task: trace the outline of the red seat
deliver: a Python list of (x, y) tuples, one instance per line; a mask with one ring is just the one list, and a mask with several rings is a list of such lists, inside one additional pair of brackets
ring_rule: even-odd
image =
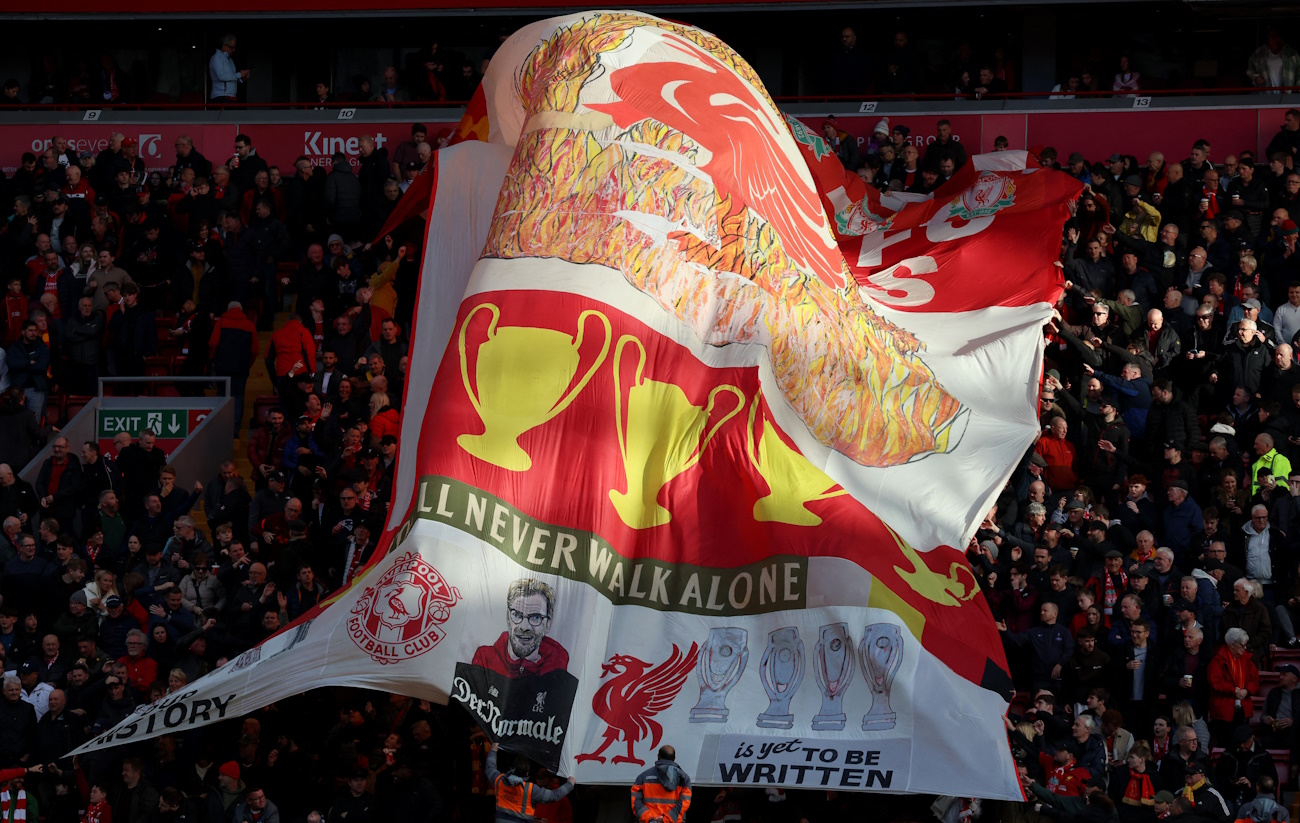
[(70, 420), (78, 414), (85, 406), (89, 405), (94, 398), (90, 396), (70, 395), (67, 399), (65, 408), (66, 420)]
[(250, 426), (255, 427), (264, 424), (270, 411), (280, 407), (280, 398), (277, 396), (258, 396), (253, 403), (253, 414)]
[(1300, 664), (1300, 648), (1292, 648), (1285, 646), (1272, 645), (1270, 648), (1270, 658), (1273, 662), (1276, 665), (1286, 662), (1290, 662), (1294, 664)]
[(172, 360), (171, 356), (156, 355), (145, 358), (145, 375), (150, 377), (167, 376), (171, 374)]
[(62, 427), (67, 422), (66, 411), (67, 397), (61, 394), (52, 393), (47, 396), (44, 414), (47, 425)]
[(1267, 749), (1274, 763), (1277, 771), (1278, 779), (1278, 786), (1284, 786), (1289, 785), (1290, 775), (1290, 752), (1286, 749)]

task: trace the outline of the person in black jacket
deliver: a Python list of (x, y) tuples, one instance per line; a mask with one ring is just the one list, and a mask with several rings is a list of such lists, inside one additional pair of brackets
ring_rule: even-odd
[(1251, 398), (1259, 391), (1262, 375), (1270, 360), (1270, 353), (1254, 321), (1244, 319), (1238, 323), (1237, 339), (1226, 346), (1222, 357), (1209, 376), (1210, 382), (1214, 384), (1222, 401), (1226, 401), (1238, 386), (1245, 388)]
[(1233, 746), (1228, 747), (1219, 757), (1214, 768), (1214, 783), (1233, 810), (1254, 799), (1258, 780), (1265, 775), (1277, 781), (1277, 771), (1272, 757), (1257, 740), (1250, 726), (1242, 725), (1235, 730), (1233, 737)]
[(158, 342), (156, 321), (154, 311), (139, 304), (139, 288), (133, 282), (122, 285), (123, 308), (114, 314), (109, 324), (109, 330), (114, 342), (118, 376), (142, 376), (145, 371), (145, 359), (156, 352)]
[[(52, 455), (42, 465), (37, 478), (35, 489), (40, 498), (43, 516), (53, 517), (61, 523), (72, 524), (83, 480), (82, 466), (76, 456), (69, 453), (69, 440), (59, 435), (52, 443)], [(53, 480), (57, 469), (58, 475), (57, 481)]]
[(1266, 697), (1260, 724), (1263, 747), (1271, 749), (1285, 749), (1291, 752), (1293, 761), (1297, 748), (1296, 722), (1300, 720), (1300, 681), (1300, 669), (1288, 662), (1277, 666), (1281, 682), (1270, 690)]
[(1154, 454), (1157, 445), (1172, 441), (1185, 451), (1189, 449), (1192, 442), (1201, 435), (1194, 407), (1186, 402), (1180, 389), (1176, 388), (1170, 378), (1162, 377), (1155, 380), (1152, 387), (1152, 404), (1148, 412), (1145, 435), (1149, 453)]
[(30, 760), (37, 724), (37, 716), (33, 706), (22, 700), (22, 687), (17, 675), (5, 675), (0, 703), (0, 768), (7, 768), (25, 764)]

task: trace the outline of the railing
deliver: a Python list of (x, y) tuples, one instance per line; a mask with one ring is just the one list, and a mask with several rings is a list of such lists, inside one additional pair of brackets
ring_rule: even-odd
[(161, 382), (168, 383), (198, 383), (211, 384), (220, 388), (222, 392), (221, 397), (230, 397), (231, 378), (227, 376), (189, 376), (167, 375), (150, 375), (135, 377), (98, 377), (98, 398), (111, 397), (121, 399), (123, 395), (105, 395), (104, 390), (105, 385), (153, 383)]
[[(781, 95), (772, 97), (776, 103), (857, 103), (865, 100), (883, 102), (990, 102), (994, 101), (1062, 99), (1067, 96), (1077, 100), (1123, 99), (1137, 97), (1157, 98), (1242, 95), (1272, 95), (1300, 93), (1300, 86), (1235, 86), (1231, 87), (1160, 88), (1120, 92), (1107, 89), (1095, 91), (1020, 91), (981, 96), (951, 92), (932, 92), (893, 94), (869, 92), (847, 95)], [(371, 102), (332, 101), (324, 103), (314, 101), (221, 103), (207, 101), (179, 102), (153, 100), (134, 103), (34, 104), (6, 107), (4, 111), (39, 111), (60, 112), (93, 110), (112, 111), (245, 111), (254, 110), (335, 111), (349, 109), (373, 111), (415, 109), (438, 109), (455, 110), (465, 107), (468, 101), (427, 101)]]

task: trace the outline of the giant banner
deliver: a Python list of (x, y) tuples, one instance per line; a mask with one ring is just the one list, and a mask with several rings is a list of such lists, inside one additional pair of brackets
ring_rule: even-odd
[(820, 137), (783, 119), (746, 63), (708, 33), (639, 14), (595, 11), (530, 25), (501, 47), (457, 136), (414, 190), (429, 222), (387, 551), (345, 592), (259, 647), (86, 744), (82, 752), (238, 715), (297, 691), (324, 685), (369, 686), (462, 706), (501, 745), (588, 783), (628, 784), (667, 742), (697, 783), (1021, 797), (1003, 726), (1010, 684), (997, 630), (961, 550), (1037, 430), (1035, 407), (1044, 322), (1062, 285), (1052, 263), (1075, 180), (1030, 165), (1024, 152), (978, 157), (933, 197), (868, 197)]

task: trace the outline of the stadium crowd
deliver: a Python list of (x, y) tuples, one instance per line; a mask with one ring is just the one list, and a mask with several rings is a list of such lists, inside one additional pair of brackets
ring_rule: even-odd
[[(487, 741), (463, 713), (400, 697), (321, 689), (234, 721), (73, 759), (74, 746), (242, 653), (345, 586), (372, 553), (388, 509), (420, 249), (416, 232), (373, 239), (432, 150), (420, 125), (391, 155), (363, 137), (357, 171), (341, 155), (326, 175), (304, 158), (262, 158), (246, 135), (236, 137), (230, 164), (213, 164), (180, 137), (170, 173), (146, 174), (133, 142), (118, 138), (99, 156), (73, 154), (61, 137), (2, 184), (9, 213), (0, 225), (4, 358), (0, 381), (0, 642), (5, 672), (0, 707), (0, 820), (108, 823), (354, 823), (387, 817), (411, 821), (492, 815)], [(1017, 696), (1010, 732), (1030, 801), (998, 806), (945, 797), (934, 810), (943, 819), (1094, 819), (1151, 820), (1168, 814), (1215, 821), (1274, 814), (1293, 773), (1300, 705), (1300, 391), (1300, 228), (1300, 111), (1290, 111), (1263, 157), (1195, 140), (1182, 161), (1116, 154), (1090, 160), (1068, 149), (1041, 148), (1038, 159), (1086, 184), (1063, 231), (1061, 261), (1067, 287), (1047, 332), (1049, 365), (1041, 389), (1042, 432), (969, 547), (968, 557), (1004, 634)], [(207, 482), (180, 489), (153, 432), (118, 435), (109, 450), (58, 436), (69, 396), (93, 394), (99, 376), (144, 377), (161, 362), (167, 373), (231, 377), (240, 405), (255, 360), (264, 358), (279, 399), (257, 411), (242, 438), (251, 477), (225, 461)], [(923, 152), (900, 120), (861, 145), (827, 120), (822, 132), (847, 166), (878, 187), (928, 193), (970, 160), (945, 123)], [(691, 808), (716, 820), (816, 820), (862, 812), (864, 800), (833, 794), (731, 789)], [(53, 446), (33, 485), (17, 476), (47, 440)], [(564, 797), (538, 817), (573, 819)]]
[[(1282, 790), (1294, 789), (1300, 685), (1300, 369), (1295, 354), (1300, 343), (1300, 171), (1300, 111), (1290, 110), (1262, 156), (1192, 138), (1181, 161), (1153, 151), (1143, 162), (1121, 150), (1100, 159), (1051, 148), (1036, 149), (1041, 164), (1074, 176), (1085, 185), (1063, 233), (1061, 259), (1066, 287), (1046, 330), (1048, 362), (1040, 392), (1041, 437), (1024, 458), (967, 550), (999, 625), (1018, 692), (1008, 726), (1030, 804), (1020, 812), (1056, 818), (1137, 821), (1173, 816), (1189, 820), (1286, 819)], [(968, 159), (943, 130), (921, 159), (894, 129), (858, 173), (883, 187), (929, 192)]]

